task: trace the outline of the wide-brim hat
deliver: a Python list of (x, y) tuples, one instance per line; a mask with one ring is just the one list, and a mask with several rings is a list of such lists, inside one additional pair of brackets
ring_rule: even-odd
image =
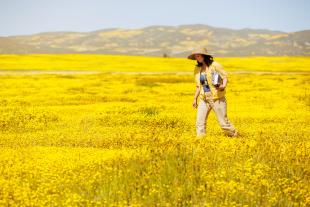
[(203, 48), (198, 48), (192, 51), (192, 54), (187, 57), (188, 59), (195, 60), (195, 54), (198, 54), (209, 55), (206, 48), (202, 47)]

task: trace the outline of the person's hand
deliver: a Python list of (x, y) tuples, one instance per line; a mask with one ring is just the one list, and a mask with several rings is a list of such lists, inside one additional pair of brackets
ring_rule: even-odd
[(193, 108), (197, 108), (197, 101), (198, 100), (194, 99), (192, 104)]
[(216, 88), (221, 91), (222, 91), (227, 87), (222, 84), (220, 85), (218, 85), (220, 86)]

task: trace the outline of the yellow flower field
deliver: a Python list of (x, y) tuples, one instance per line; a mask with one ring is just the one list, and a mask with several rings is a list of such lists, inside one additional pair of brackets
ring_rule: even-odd
[[(229, 82), (227, 88), (228, 116), (234, 125), (243, 136), (239, 138), (231, 138), (224, 136), (213, 113), (208, 117), (207, 136), (201, 139), (196, 139), (195, 124), (196, 110), (191, 106), (195, 88), (193, 74), (195, 62), (183, 58), (166, 58), (96, 55), (0, 55), (0, 75), (1, 82), (0, 99), (0, 206), (310, 206), (310, 57), (276, 57), (214, 58), (229, 72)], [(88, 71), (97, 73), (82, 74), (75, 71)], [(38, 70), (52, 72), (39, 74)], [(28, 69), (33, 72), (25, 74)]]

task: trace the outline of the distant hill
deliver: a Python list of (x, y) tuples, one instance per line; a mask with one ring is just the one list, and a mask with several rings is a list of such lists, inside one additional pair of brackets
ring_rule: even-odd
[(197, 25), (165, 26), (152, 26), (139, 29), (129, 29), (113, 28), (84, 33), (76, 32), (52, 32), (21, 36), (0, 37), (0, 54), (26, 54), (53, 53), (60, 54), (64, 53), (111, 54), (141, 55), (148, 56), (161, 56), (165, 55), (175, 57), (188, 55), (192, 49), (201, 46), (206, 46), (212, 55), (217, 56), (281, 56), (285, 55), (292, 56), (310, 56), (310, 30), (301, 31), (289, 33), (278, 31), (255, 29), (244, 29), (238, 30), (223, 28), (212, 27), (207, 25)]

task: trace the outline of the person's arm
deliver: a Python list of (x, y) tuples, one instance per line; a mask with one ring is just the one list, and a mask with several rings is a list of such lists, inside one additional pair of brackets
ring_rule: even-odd
[(196, 86), (195, 89), (194, 99), (192, 104), (193, 108), (197, 108), (197, 99), (200, 93), (200, 68), (196, 67), (194, 71), (194, 77)]
[(200, 91), (200, 87), (198, 86), (196, 86), (196, 87), (193, 103), (192, 104), (193, 108), (197, 108), (197, 99), (199, 95)]
[(215, 64), (215, 69), (220, 75), (222, 79), (222, 84), (218, 87), (216, 88), (219, 90), (224, 90), (226, 88), (228, 81), (227, 73), (224, 69), (222, 65), (217, 62), (213, 63)]
[(220, 90), (224, 90), (225, 89), (227, 85), (228, 79), (229, 78), (225, 77), (222, 79), (223, 81), (221, 85), (219, 85), (218, 89)]

